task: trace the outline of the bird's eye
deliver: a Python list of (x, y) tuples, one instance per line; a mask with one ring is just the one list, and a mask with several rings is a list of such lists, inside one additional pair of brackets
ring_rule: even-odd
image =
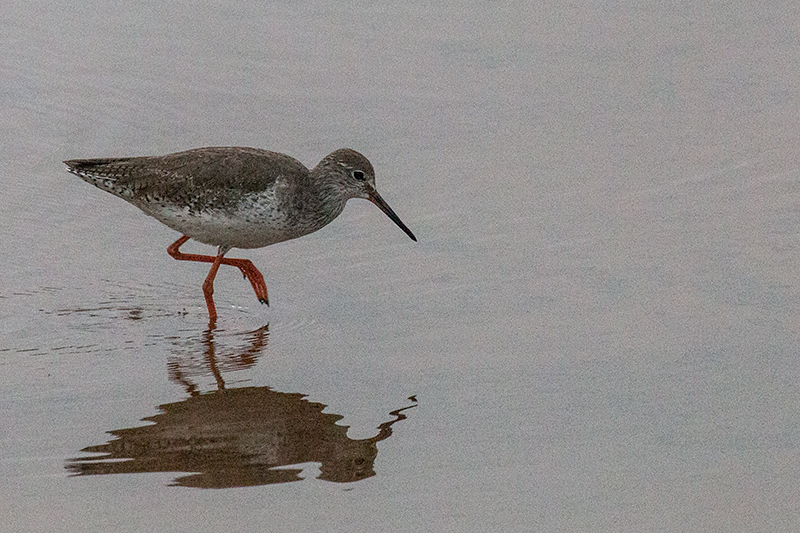
[(360, 181), (364, 181), (365, 179), (365, 173), (359, 170), (356, 170), (352, 172), (352, 176), (357, 180)]

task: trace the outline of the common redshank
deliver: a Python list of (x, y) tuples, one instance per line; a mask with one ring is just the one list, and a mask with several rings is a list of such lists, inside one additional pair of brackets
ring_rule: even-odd
[[(285, 154), (247, 147), (206, 147), (160, 156), (65, 160), (69, 171), (90, 183), (127, 201), (183, 235), (166, 249), (174, 259), (212, 263), (211, 268), (202, 286), (211, 322), (216, 322), (217, 315), (213, 299), (213, 282), (221, 264), (236, 266), (250, 282), (260, 303), (268, 304), (267, 288), (262, 275), (250, 260), (223, 257), (232, 248), (259, 248), (305, 235), (320, 229), (335, 219), (343, 210), (347, 201), (352, 198), (368, 199), (376, 205), (415, 242), (415, 237), (377, 192), (373, 167), (366, 157), (351, 149), (338, 149), (327, 156), (311, 171), (297, 160)], [(190, 239), (219, 247), (216, 256), (183, 253), (178, 248)]]

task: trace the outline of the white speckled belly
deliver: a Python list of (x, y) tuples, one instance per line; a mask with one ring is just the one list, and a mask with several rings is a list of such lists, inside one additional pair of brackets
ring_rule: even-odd
[(171, 228), (184, 234), (197, 241), (212, 245), (234, 248), (258, 248), (301, 236), (313, 230), (305, 231), (291, 225), (287, 217), (282, 210), (276, 207), (277, 203), (273, 194), (260, 193), (242, 199), (234, 209), (205, 209), (198, 212), (185, 208), (181, 209), (174, 206), (155, 203), (136, 203), (142, 210)]

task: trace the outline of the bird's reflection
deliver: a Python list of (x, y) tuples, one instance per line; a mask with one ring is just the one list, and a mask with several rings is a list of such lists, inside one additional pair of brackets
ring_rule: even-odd
[(215, 378), (218, 390), (222, 390), (226, 387), (221, 374), (228, 372), (247, 369), (253, 367), (266, 347), (269, 334), (269, 323), (257, 330), (239, 335), (244, 339), (243, 346), (218, 353), (216, 342), (215, 331), (211, 329), (205, 331), (200, 342), (202, 349), (198, 351), (196, 340), (192, 342), (176, 343), (167, 363), (169, 374), (171, 380), (182, 385), (191, 396), (199, 394), (199, 386), (190, 379), (199, 376), (211, 375)]
[[(159, 406), (160, 413), (144, 418), (151, 425), (108, 431), (114, 438), (107, 443), (88, 447), (81, 450), (104, 455), (69, 459), (65, 468), (76, 475), (155, 472), (185, 472), (190, 474), (174, 479), (173, 485), (207, 488), (220, 488), (278, 483), (300, 480), (301, 468), (285, 467), (310, 462), (320, 463), (320, 479), (337, 482), (351, 482), (374, 476), (374, 461), (377, 455), (376, 443), (392, 435), (392, 425), (406, 418), (404, 411), (415, 406), (417, 402), (391, 412), (392, 419), (380, 425), (375, 436), (365, 439), (352, 439), (347, 436), (347, 427), (335, 424), (342, 416), (322, 412), (326, 405), (306, 400), (304, 394), (277, 392), (268, 387), (225, 388), (222, 372), (252, 367), (267, 344), (268, 330), (266, 326), (248, 335), (249, 346), (235, 355), (217, 357), (213, 330), (207, 331), (202, 341), (204, 352), (202, 358), (180, 355), (169, 360), (169, 377), (184, 387), (190, 396), (185, 400)], [(217, 381), (217, 389), (211, 392), (201, 393), (191, 377), (211, 373)]]

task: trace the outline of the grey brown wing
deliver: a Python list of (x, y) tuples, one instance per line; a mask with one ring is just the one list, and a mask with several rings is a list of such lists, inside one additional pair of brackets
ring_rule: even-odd
[(304, 177), (310, 172), (302, 163), (286, 155), (259, 149), (231, 147), (193, 149), (164, 156), (90, 159), (65, 161), (70, 171), (85, 180), (111, 193), (133, 201), (139, 198), (156, 198), (200, 209), (210, 201), (221, 207), (231, 198), (267, 189), (281, 176)]

